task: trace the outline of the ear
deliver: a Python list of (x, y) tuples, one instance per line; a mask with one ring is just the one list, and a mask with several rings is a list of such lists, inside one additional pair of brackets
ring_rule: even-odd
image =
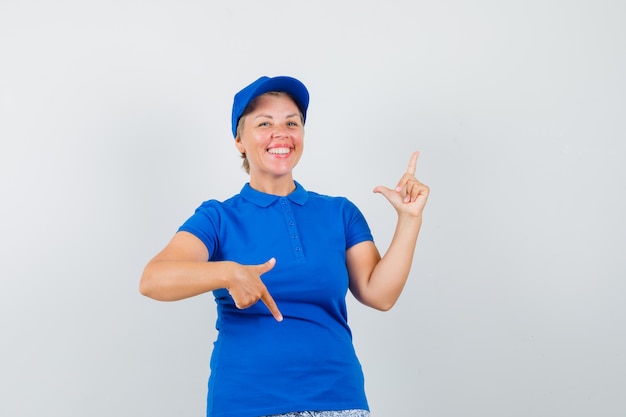
[(244, 154), (245, 152), (245, 148), (242, 142), (240, 137), (237, 137), (235, 140), (235, 145), (240, 153)]

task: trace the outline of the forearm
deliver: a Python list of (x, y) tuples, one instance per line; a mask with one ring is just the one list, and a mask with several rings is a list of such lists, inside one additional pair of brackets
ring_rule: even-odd
[(191, 297), (217, 289), (227, 287), (227, 279), (232, 270), (232, 262), (210, 262), (162, 260), (153, 260), (145, 268), (140, 281), (140, 292), (147, 297), (162, 301), (175, 301)]
[(422, 216), (403, 215), (399, 216), (394, 235), (388, 249), (372, 271), (367, 287), (367, 292), (370, 305), (381, 310), (389, 310), (398, 300), (408, 278), (412, 263), (417, 240), (422, 222)]

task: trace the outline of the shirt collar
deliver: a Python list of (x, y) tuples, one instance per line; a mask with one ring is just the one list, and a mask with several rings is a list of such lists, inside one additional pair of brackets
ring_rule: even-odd
[[(280, 196), (274, 195), (261, 192), (252, 188), (249, 183), (246, 183), (239, 194), (245, 199), (261, 207), (267, 207), (271, 205), (276, 201), (282, 197)], [(308, 193), (298, 182), (294, 181), (296, 189), (285, 197), (291, 201), (301, 206), (305, 204), (308, 198)]]

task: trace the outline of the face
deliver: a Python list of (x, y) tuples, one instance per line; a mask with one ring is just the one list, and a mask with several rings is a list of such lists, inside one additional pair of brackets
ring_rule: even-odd
[(249, 164), (251, 177), (272, 179), (286, 176), (290, 178), (293, 169), (299, 161), (303, 151), (303, 145), (304, 129), (299, 109), (292, 99), (286, 95), (274, 95), (266, 94), (257, 98), (257, 104), (253, 111), (244, 116), (243, 127), (236, 141), (236, 145), (239, 151), (246, 154)]

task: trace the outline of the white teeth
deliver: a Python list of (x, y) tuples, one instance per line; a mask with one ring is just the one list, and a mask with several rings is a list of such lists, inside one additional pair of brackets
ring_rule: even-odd
[(268, 152), (271, 154), (287, 154), (290, 152), (290, 148), (283, 147), (281, 148), (274, 148), (268, 149)]

